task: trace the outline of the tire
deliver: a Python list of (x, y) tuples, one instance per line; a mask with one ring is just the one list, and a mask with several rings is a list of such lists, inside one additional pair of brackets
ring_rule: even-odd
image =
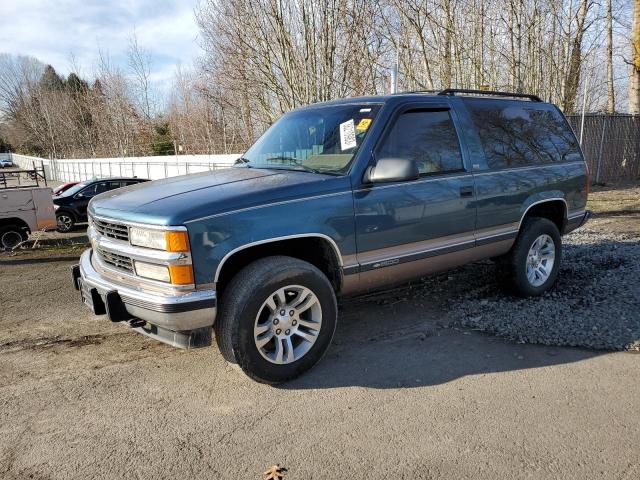
[[(283, 256), (272, 256), (255, 261), (239, 272), (225, 289), (214, 327), (216, 342), (223, 356), (227, 361), (238, 364), (249, 377), (262, 383), (275, 384), (296, 378), (314, 366), (325, 354), (331, 342), (337, 323), (337, 305), (334, 291), (327, 277), (313, 265), (295, 258)], [(278, 292), (284, 294), (285, 308), (277, 296)], [(283, 352), (279, 358), (277, 352)]]
[(26, 240), (26, 234), (23, 229), (15, 225), (8, 225), (0, 227), (0, 249), (5, 250), (11, 250), (22, 242)]
[[(562, 256), (562, 246), (560, 233), (555, 223), (545, 218), (531, 217), (524, 220), (519, 234), (511, 250), (503, 257), (497, 259), (497, 264), (500, 282), (504, 289), (519, 296), (528, 297), (541, 295), (550, 289), (554, 284), (557, 278)], [(537, 255), (532, 254), (537, 247), (541, 247)], [(552, 263), (548, 262), (552, 258)], [(537, 264), (540, 268), (535, 268)]]
[(75, 224), (75, 219), (73, 215), (64, 211), (56, 213), (56, 217), (57, 225), (56, 230), (62, 233), (66, 233), (70, 231), (74, 228)]

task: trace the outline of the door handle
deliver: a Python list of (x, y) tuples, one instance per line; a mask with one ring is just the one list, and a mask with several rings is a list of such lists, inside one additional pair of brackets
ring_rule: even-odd
[(464, 187), (460, 187), (460, 197), (472, 197), (474, 192), (474, 190), (473, 186), (462, 186)]

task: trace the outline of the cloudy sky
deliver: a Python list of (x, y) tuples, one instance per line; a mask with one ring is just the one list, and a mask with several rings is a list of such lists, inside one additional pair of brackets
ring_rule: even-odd
[(112, 63), (126, 69), (127, 65), (126, 51), (129, 37), (135, 28), (139, 45), (152, 55), (152, 79), (159, 83), (163, 83), (172, 77), (176, 65), (189, 66), (200, 53), (196, 39), (197, 31), (193, 10), (198, 0), (59, 0), (55, 1), (37, 0), (0, 0), (0, 52), (34, 56), (44, 63), (53, 65), (58, 72), (67, 74), (71, 71), (73, 56), (83, 76), (91, 78), (94, 70), (99, 49), (108, 54)]

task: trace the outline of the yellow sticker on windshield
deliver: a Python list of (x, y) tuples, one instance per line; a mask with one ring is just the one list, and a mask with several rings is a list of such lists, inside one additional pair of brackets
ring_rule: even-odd
[(357, 132), (358, 131), (366, 131), (373, 120), (369, 118), (362, 118), (356, 127)]

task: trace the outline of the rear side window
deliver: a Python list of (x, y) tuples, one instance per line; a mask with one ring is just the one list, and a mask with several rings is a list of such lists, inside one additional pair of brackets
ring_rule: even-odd
[(403, 113), (398, 117), (389, 133), (384, 138), (381, 146), (376, 153), (377, 158), (401, 158), (413, 160), (417, 163), (421, 175), (463, 170), (463, 163), (458, 140), (449, 111), (438, 111), (416, 110)]
[(470, 113), (480, 138), (489, 168), (495, 169), (562, 162), (580, 161), (581, 157), (577, 142), (573, 133), (559, 111), (552, 107), (531, 105), (520, 102), (495, 101), (489, 102), (468, 99), (465, 103)]

